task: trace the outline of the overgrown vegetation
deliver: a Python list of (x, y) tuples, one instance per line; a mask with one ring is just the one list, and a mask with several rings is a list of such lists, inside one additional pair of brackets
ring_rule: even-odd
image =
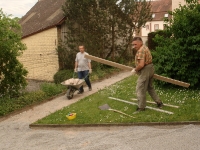
[(13, 98), (3, 97), (5, 98), (0, 98), (0, 116), (4, 116), (12, 112), (14, 112), (18, 110), (20, 110), (26, 107), (26, 106), (30, 106), (35, 104), (39, 104), (40, 102), (45, 101), (53, 96), (55, 96), (58, 94), (62, 93), (66, 88), (61, 85), (58, 84), (58, 85), (51, 83), (44, 83), (43, 85), (42, 83), (40, 90), (32, 92), (27, 92), (22, 94), (18, 97)]
[(62, 43), (58, 50), (59, 54), (60, 64), (61, 69), (65, 69), (69, 68), (69, 63), (74, 67), (71, 63), (74, 62), (74, 55), (76, 51), (79, 44), (84, 44), (88, 53), (92, 55), (110, 60), (117, 62), (121, 61), (126, 62), (131, 61), (133, 57), (130, 45), (133, 33), (138, 31), (147, 21), (151, 20), (151, 5), (149, 1), (137, 0), (120, 0), (122, 1), (114, 0), (75, 0), (67, 0), (63, 8), (64, 14), (66, 17), (66, 25), (67, 29), (65, 37), (61, 43)]
[[(11, 97), (13, 98), (7, 97), (1, 97), (0, 100), (0, 116), (4, 116), (16, 111), (21, 110), (26, 107), (28, 106), (32, 106), (36, 104), (38, 104), (47, 100), (55, 96), (64, 92), (66, 92), (67, 89), (66, 86), (64, 86), (60, 84), (61, 82), (70, 78), (72, 78), (72, 76), (70, 76), (74, 74), (71, 70), (62, 70), (60, 74), (56, 76), (56, 78), (57, 84), (53, 83), (50, 83), (46, 82), (42, 83), (39, 90), (31, 92), (23, 92), (17, 97)], [(100, 80), (116, 73), (121, 70), (119, 70), (114, 68), (106, 68), (108, 69), (100, 70), (94, 70), (90, 77), (92, 82)], [(69, 74), (64, 74), (67, 72)]]
[[(113, 100), (108, 97), (112, 97), (117, 98), (131, 102), (137, 103), (138, 102), (131, 100), (136, 97), (135, 91), (137, 76), (131, 76), (106, 88), (101, 90), (94, 94), (84, 98), (79, 101), (56, 112), (46, 117), (41, 119), (34, 123), (35, 124), (82, 124), (89, 124), (122, 123), (150, 122), (170, 122), (193, 121), (200, 121), (200, 93), (199, 89), (189, 89), (181, 87), (166, 87), (156, 86), (156, 90), (159, 96), (165, 104), (169, 104), (179, 106), (179, 108), (176, 108), (165, 106), (161, 109), (175, 113), (173, 114), (169, 114), (149, 109), (146, 109), (146, 111), (135, 114), (132, 113), (135, 112), (137, 106)], [(129, 117), (119, 113), (108, 110), (102, 110), (98, 107), (105, 104), (109, 104), (110, 108), (115, 109), (132, 116), (136, 118)], [(72, 114), (73, 112), (77, 113), (76, 119), (72, 120), (67, 120), (66, 115), (71, 112)], [(155, 104), (148, 104), (147, 102), (147, 106), (157, 108)], [(147, 100), (152, 101), (149, 95), (147, 95)]]
[(200, 27), (199, 29), (200, 23), (200, 5), (197, 0), (186, 0), (186, 5), (180, 7), (174, 10), (174, 12), (170, 12), (172, 19), (166, 20), (168, 25), (164, 32), (168, 37), (156, 34), (158, 35), (154, 39), (157, 44), (156, 50), (152, 52), (154, 58), (154, 62), (157, 74), (173, 78), (182, 81), (190, 83), (192, 87), (199, 87), (200, 83), (200, 67), (198, 66), (200, 59)]
[(21, 89), (24, 88), (27, 84), (25, 78), (27, 74), (27, 71), (19, 61), (17, 57), (21, 55), (22, 53), (26, 48), (26, 47), (21, 41), (21, 27), (18, 22), (18, 18), (11, 19), (11, 17), (4, 14), (1, 8), (0, 11), (0, 97), (7, 96), (11, 97), (14, 96), (18, 95)]

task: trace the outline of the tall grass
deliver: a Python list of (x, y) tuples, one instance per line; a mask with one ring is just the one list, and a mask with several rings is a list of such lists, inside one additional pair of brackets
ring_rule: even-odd
[(66, 88), (62, 85), (51, 83), (45, 83), (41, 84), (40, 90), (31, 92), (27, 92), (23, 93), (18, 97), (12, 98), (0, 98), (0, 116), (4, 116), (9, 114), (12, 112), (20, 110), (26, 107), (31, 105), (38, 104), (46, 100), (51, 97), (59, 94), (66, 90)]

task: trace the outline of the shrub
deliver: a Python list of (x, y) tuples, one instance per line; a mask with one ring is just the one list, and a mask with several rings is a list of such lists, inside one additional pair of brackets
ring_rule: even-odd
[(62, 92), (64, 88), (64, 86), (60, 84), (48, 83), (45, 83), (41, 84), (41, 90), (47, 94), (49, 96), (53, 96), (58, 94)]
[(148, 35), (148, 44), (147, 44), (149, 49), (151, 50), (155, 50), (158, 45), (154, 40), (155, 36), (157, 35), (161, 36), (165, 38), (169, 38), (171, 36), (167, 34), (168, 33), (162, 30), (159, 30), (155, 32), (150, 32)]
[(20, 92), (19, 91), (27, 85), (25, 78), (26, 74), (27, 76), (27, 71), (19, 61), (17, 57), (21, 55), (22, 53), (26, 48), (26, 47), (21, 41), (21, 28), (18, 22), (17, 18), (12, 19), (4, 14), (3, 13), (1, 9), (0, 10), (0, 96), (9, 96), (11, 97), (19, 94)]
[(169, 21), (170, 25), (167, 27), (165, 31), (167, 34), (171, 34), (171, 38), (166, 38), (163, 36), (156, 35), (155, 40), (158, 45), (154, 53), (152, 53), (154, 58), (154, 62), (156, 65), (156, 73), (165, 76), (178, 80), (190, 83), (191, 87), (198, 87), (200, 84), (200, 67), (198, 66), (199, 62), (200, 50), (200, 27), (199, 29), (200, 23), (200, 5), (197, 0), (188, 0), (184, 6), (180, 6), (180, 8), (175, 10), (172, 14), (173, 18)]
[(17, 98), (6, 98), (0, 99), (0, 116), (3, 116), (9, 113), (20, 109), (25, 107), (26, 106), (39, 102), (47, 98), (47, 96), (45, 92), (41, 91), (34, 91), (36, 92), (27, 93)]
[(72, 70), (61, 70), (57, 72), (54, 76), (54, 83), (59, 84), (64, 81), (73, 77), (73, 73)]

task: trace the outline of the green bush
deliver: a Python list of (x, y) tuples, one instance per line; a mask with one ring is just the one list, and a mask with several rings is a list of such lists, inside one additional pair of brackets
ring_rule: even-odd
[(3, 116), (17, 110), (19, 110), (27, 106), (41, 102), (51, 97), (61, 93), (67, 88), (62, 85), (51, 83), (44, 83), (42, 84), (41, 85), (40, 90), (32, 92), (26, 93), (22, 93), (21, 96), (13, 98), (5, 97), (0, 99), (0, 116)]
[(174, 79), (190, 83), (191, 87), (199, 87), (200, 83), (200, 67), (198, 66), (199, 62), (200, 50), (200, 27), (199, 29), (200, 23), (200, 4), (197, 3), (199, 2), (195, 0), (193, 1), (188, 1), (186, 5), (182, 6), (178, 9), (171, 13), (173, 17), (170, 21), (170, 24), (165, 31), (166, 33), (171, 35), (170, 38), (166, 38), (163, 36), (156, 35), (155, 40), (158, 45), (153, 53), (154, 61), (155, 66), (156, 64), (156, 73), (160, 75), (166, 76)]
[(64, 81), (73, 77), (73, 70), (61, 70), (57, 72), (54, 76), (54, 83), (59, 84)]
[(25, 88), (26, 84), (27, 86), (26, 80), (25, 78), (28, 72), (27, 71), (17, 58), (17, 57), (21, 55), (26, 48), (26, 47), (21, 41), (21, 27), (18, 22), (19, 21), (17, 18), (11, 19), (11, 17), (4, 14), (0, 8), (0, 96), (8, 96), (12, 97), (18, 95), (19, 95), (21, 89)]
[(44, 83), (42, 84), (41, 85), (41, 90), (46, 93), (47, 96), (52, 96), (56, 95), (60, 93), (64, 90), (65, 87), (64, 86), (60, 84), (48, 83)]
[(157, 35), (161, 36), (165, 38), (168, 38), (172, 35), (168, 35), (167, 32), (166, 32), (162, 30), (159, 30), (155, 32), (150, 32), (148, 35), (148, 44), (147, 44), (149, 49), (151, 50), (155, 50), (158, 45), (154, 40), (155, 36)]
[(25, 107), (26, 106), (39, 102), (47, 98), (47, 96), (45, 92), (41, 91), (34, 91), (36, 92), (27, 93), (23, 95), (18, 98), (4, 98), (0, 99), (0, 116), (3, 116), (9, 113), (20, 109)]

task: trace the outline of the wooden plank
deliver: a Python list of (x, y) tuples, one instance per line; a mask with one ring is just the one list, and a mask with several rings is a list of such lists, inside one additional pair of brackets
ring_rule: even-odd
[[(160, 109), (154, 108), (152, 107), (146, 106), (146, 108), (157, 111), (169, 114), (175, 114), (172, 112)], [(134, 105), (138, 105), (138, 104), (128, 101), (116, 98), (113, 97), (109, 97), (109, 98), (114, 100), (119, 101), (130, 104)]]
[[(167, 104), (163, 103), (165, 104), (162, 105), (171, 107), (175, 108), (179, 108), (179, 106), (178, 106)], [(155, 102), (149, 101), (145, 101), (148, 103), (153, 104), (157, 104)], [(133, 98), (130, 100), (138, 101), (138, 100)]]
[(107, 110), (110, 110), (116, 112), (117, 112), (126, 116), (128, 116), (132, 118), (136, 118), (132, 116), (128, 114), (127, 114), (115, 109), (110, 108)]
[[(135, 68), (128, 66), (124, 65), (114, 62), (107, 60), (97, 57), (90, 55), (85, 55), (85, 58), (87, 58), (91, 60), (105, 64), (111, 66), (124, 70), (132, 71), (131, 70)], [(170, 83), (181, 86), (186, 87), (188, 88), (190, 85), (191, 84), (180, 81), (169, 78), (155, 74), (154, 75), (153, 77), (156, 79)]]
[(153, 77), (156, 79), (170, 83), (181, 86), (186, 87), (188, 88), (190, 85), (191, 84), (180, 81), (176, 80), (166, 77), (155, 74), (154, 75)]
[(96, 61), (96, 62), (100, 62), (100, 63), (115, 67), (120, 69), (125, 70), (131, 71), (133, 68), (128, 66), (124, 65), (114, 62), (110, 61), (97, 57), (90, 55), (85, 55), (85, 58)]

